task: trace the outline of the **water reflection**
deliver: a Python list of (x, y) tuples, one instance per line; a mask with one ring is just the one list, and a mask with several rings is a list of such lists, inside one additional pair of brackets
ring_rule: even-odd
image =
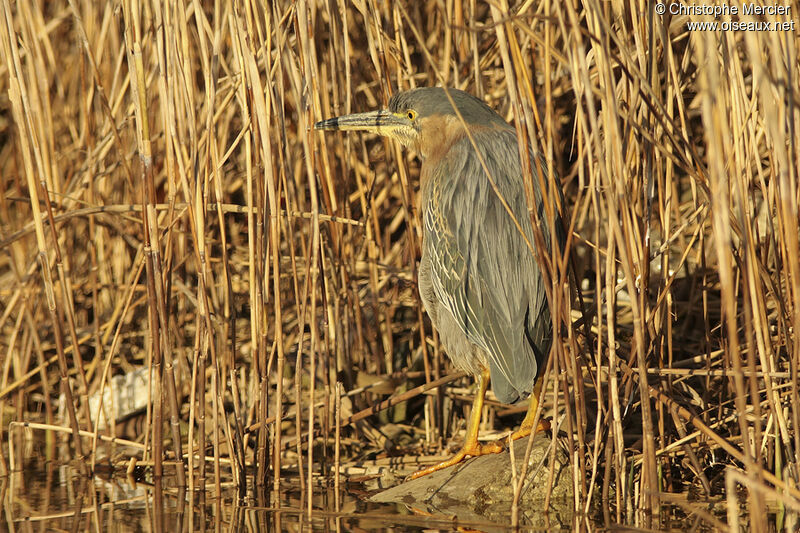
[[(10, 476), (0, 477), (0, 530), (17, 531), (120, 531), (120, 532), (243, 531), (507, 531), (509, 524), (485, 519), (476, 514), (458, 513), (458, 517), (430, 513), (434, 510), (423, 505), (376, 504), (365, 499), (368, 494), (362, 485), (343, 484), (338, 494), (332, 483), (328, 487), (321, 479), (313, 494), (310, 513), (306, 493), (298, 478), (286, 477), (278, 495), (268, 489), (249, 488), (244, 498), (240, 498), (233, 483), (223, 483), (219, 493), (210, 480), (207, 491), (191, 492), (176, 486), (174, 475), (165, 476), (160, 482), (148, 478), (148, 467), (128, 471), (126, 467), (112, 466), (112, 461), (96, 465), (92, 479), (79, 474), (79, 465), (59, 461), (55, 456), (60, 455), (43, 440), (30, 439), (23, 446), (10, 446)], [(713, 525), (724, 525), (724, 511), (717, 502), (691, 502), (685, 499), (663, 509), (659, 519), (640, 519), (636, 524), (640, 528), (713, 530)], [(535, 525), (541, 530), (591, 531), (599, 527), (626, 530), (612, 523), (611, 514), (597, 508), (592, 518), (543, 516)], [(113, 465), (126, 465), (117, 457)], [(780, 523), (773, 517), (772, 524)]]
[(159, 482), (134, 479), (121, 469), (114, 469), (108, 464), (100, 465), (92, 479), (80, 475), (76, 465), (42, 458), (34, 454), (19, 462), (8, 477), (0, 477), (0, 495), (3, 503), (1, 529), (12, 531), (53, 530), (70, 531), (170, 531), (422, 531), (451, 530), (455, 527), (486, 531), (502, 530), (505, 526), (484, 521), (456, 522), (452, 516), (426, 516), (422, 510), (393, 505), (379, 505), (362, 499), (363, 494), (343, 490), (339, 493), (340, 509), (334, 512), (336, 496), (334, 488), (321, 488), (315, 492), (310, 517), (307, 511), (308, 503), (299, 484), (288, 478), (283, 491), (276, 498), (271, 490), (252, 491), (241, 501), (233, 484), (224, 484), (222, 493), (196, 491), (193, 498), (186, 490), (176, 487), (172, 476), (167, 476)]

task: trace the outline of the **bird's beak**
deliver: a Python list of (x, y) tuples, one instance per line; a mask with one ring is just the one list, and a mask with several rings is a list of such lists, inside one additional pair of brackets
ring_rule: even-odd
[(390, 136), (400, 128), (409, 126), (408, 120), (402, 115), (397, 115), (387, 110), (381, 110), (372, 112), (353, 114), (332, 118), (318, 122), (313, 126), (317, 130), (365, 131), (376, 133), (387, 136)]

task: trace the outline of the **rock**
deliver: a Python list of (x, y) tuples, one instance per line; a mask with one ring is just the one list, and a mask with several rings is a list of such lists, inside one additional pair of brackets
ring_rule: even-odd
[[(506, 452), (470, 459), (460, 464), (412, 481), (408, 481), (372, 496), (371, 500), (376, 502), (404, 504), (419, 512), (456, 517), (459, 521), (486, 520), (509, 523), (513, 493), (510, 453)], [(520, 501), (520, 523), (530, 525), (542, 525), (549, 472), (551, 437), (543, 432), (535, 436), (529, 463), (527, 478)], [(558, 521), (569, 526), (573, 513), (572, 472), (568, 457), (557, 444), (553, 485), (546, 527), (554, 527)], [(526, 450), (528, 439), (523, 437), (514, 443), (515, 466), (519, 474)]]

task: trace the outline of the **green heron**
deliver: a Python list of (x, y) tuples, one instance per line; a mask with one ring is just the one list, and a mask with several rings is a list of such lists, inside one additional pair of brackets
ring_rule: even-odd
[[(490, 378), (495, 395), (501, 402), (514, 403), (530, 396), (529, 408), (519, 430), (512, 434), (513, 440), (531, 434), (541, 386), (539, 373), (543, 371), (552, 340), (552, 322), (542, 275), (528, 243), (534, 244), (533, 228), (527, 207), (516, 131), (483, 101), (461, 90), (437, 88), (419, 88), (393, 95), (387, 109), (332, 118), (315, 124), (315, 129), (367, 131), (390, 137), (415, 150), (422, 159), (420, 186), (423, 239), (418, 284), (422, 301), (454, 366), (477, 376), (478, 387), (467, 428), (466, 440), (460, 452), (448, 460), (413, 474), (412, 479), (455, 464), (467, 457), (503, 451), (502, 443), (479, 444), (477, 438), (483, 404)], [(538, 180), (534, 180), (535, 202), (548, 251), (551, 244)], [(563, 249), (563, 231), (557, 222), (555, 236)], [(536, 430), (549, 427), (545, 421)], [(473, 139), (466, 134), (465, 124)]]

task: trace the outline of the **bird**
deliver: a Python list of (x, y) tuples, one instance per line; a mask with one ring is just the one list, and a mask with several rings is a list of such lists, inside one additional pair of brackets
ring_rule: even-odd
[[(367, 131), (391, 138), (416, 152), (421, 160), (419, 208), (422, 225), (422, 251), (418, 272), (418, 286), (422, 303), (453, 365), (476, 377), (478, 385), (462, 449), (452, 458), (412, 474), (411, 480), (460, 463), (463, 459), (503, 451), (501, 441), (480, 444), (477, 437), (488, 383), (500, 402), (515, 403), (530, 397), (527, 414), (512, 439), (531, 435), (542, 384), (541, 376), (551, 349), (553, 325), (542, 274), (533, 254), (534, 230), (526, 200), (523, 173), (515, 129), (481, 99), (456, 88), (428, 87), (400, 91), (390, 98), (386, 109), (331, 118), (315, 123), (315, 130)], [(554, 237), (561, 251), (565, 240), (560, 218), (555, 218), (553, 232), (548, 226), (539, 180), (533, 179), (534, 201), (548, 252)], [(531, 150), (531, 162), (536, 156), (546, 177), (545, 160)], [(536, 432), (550, 428), (544, 419), (536, 428)]]

